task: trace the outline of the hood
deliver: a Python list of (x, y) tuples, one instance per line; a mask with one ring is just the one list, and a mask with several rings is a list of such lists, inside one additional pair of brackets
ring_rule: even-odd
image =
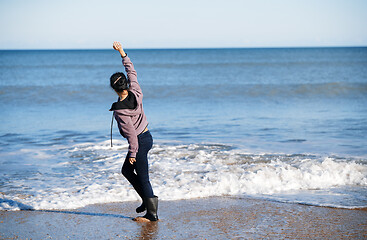
[(142, 107), (140, 103), (139, 105), (133, 92), (129, 92), (129, 94), (125, 101), (119, 101), (119, 98), (118, 101), (113, 103), (109, 111), (113, 111), (119, 114), (121, 114), (127, 116), (132, 116), (140, 114), (142, 110)]

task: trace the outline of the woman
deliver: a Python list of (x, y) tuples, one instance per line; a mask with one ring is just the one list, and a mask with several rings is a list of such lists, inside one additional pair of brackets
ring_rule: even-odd
[(158, 221), (157, 213), (158, 203), (158, 197), (154, 195), (149, 179), (148, 164), (147, 155), (153, 144), (153, 139), (147, 127), (148, 122), (143, 110), (142, 100), (143, 96), (142, 91), (137, 80), (137, 74), (132, 63), (119, 42), (114, 42), (112, 47), (120, 53), (127, 77), (121, 72), (114, 73), (110, 78), (110, 85), (115, 91), (119, 97), (117, 102), (113, 103), (110, 111), (113, 111), (114, 117), (117, 122), (120, 133), (129, 143), (128, 153), (122, 168), (122, 173), (131, 184), (142, 199), (143, 203), (136, 209), (137, 213), (147, 211), (143, 217), (138, 217), (133, 220), (138, 221)]

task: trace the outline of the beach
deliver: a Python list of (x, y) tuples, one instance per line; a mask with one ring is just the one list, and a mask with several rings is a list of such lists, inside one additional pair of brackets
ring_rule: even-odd
[(174, 201), (160, 201), (159, 212), (160, 221), (148, 223), (138, 223), (131, 220), (137, 215), (134, 208), (140, 204), (136, 201), (131, 202), (111, 203), (92, 205), (73, 210), (64, 210), (0, 211), (0, 239), (7, 239), (288, 239), (365, 239), (367, 235), (367, 209), (342, 209), (276, 202), (251, 198), (221, 197), (206, 198)]

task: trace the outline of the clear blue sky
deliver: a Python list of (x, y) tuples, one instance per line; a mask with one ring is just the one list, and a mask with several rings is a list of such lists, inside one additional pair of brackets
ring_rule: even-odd
[(120, 40), (126, 48), (180, 48), (215, 47), (285, 47), (308, 46), (367, 46), (367, 0), (214, 0), (78, 0), (0, 0), (0, 49), (61, 49), (110, 48), (113, 41)]

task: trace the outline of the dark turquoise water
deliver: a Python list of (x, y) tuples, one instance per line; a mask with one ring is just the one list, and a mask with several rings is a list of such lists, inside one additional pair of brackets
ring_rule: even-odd
[[(144, 94), (144, 107), (150, 123), (149, 127), (157, 143), (168, 146), (197, 144), (207, 146), (218, 144), (250, 154), (269, 154), (276, 159), (285, 155), (308, 156), (300, 160), (316, 155), (318, 160), (328, 157), (348, 163), (355, 162), (362, 165), (360, 186), (366, 184), (367, 132), (367, 48), (292, 48), (288, 49), (212, 49), (126, 50), (135, 66)], [(2, 192), (9, 192), (14, 186), (9, 182), (20, 179), (17, 175), (9, 175), (8, 172), (24, 171), (26, 177), (33, 176), (30, 172), (43, 169), (36, 160), (47, 151), (47, 166), (70, 161), (63, 154), (61, 145), (72, 148), (75, 144), (100, 143), (108, 140), (111, 114), (108, 110), (111, 104), (117, 97), (108, 85), (110, 74), (123, 69), (119, 55), (113, 50), (47, 50), (41, 51), (0, 51), (0, 166), (0, 182), (5, 186)], [(115, 128), (114, 139), (123, 140)], [(30, 150), (34, 152), (30, 155), (20, 153)], [(57, 157), (50, 157), (51, 148)]]

